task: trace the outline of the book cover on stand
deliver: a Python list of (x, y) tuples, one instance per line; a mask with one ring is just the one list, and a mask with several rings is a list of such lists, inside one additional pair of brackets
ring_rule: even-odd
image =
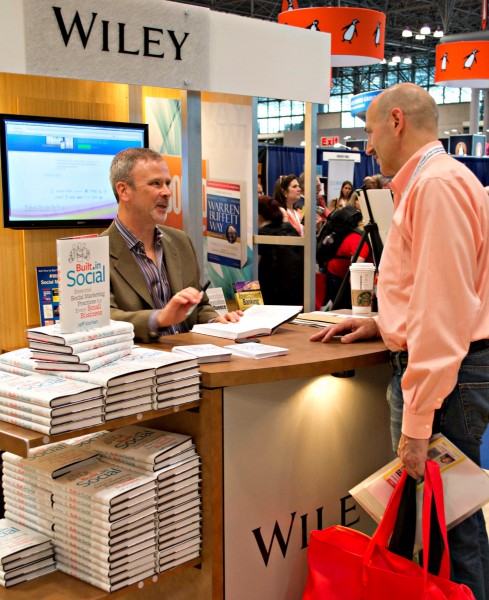
[[(428, 457), (439, 464), (443, 484), (447, 529), (450, 529), (475, 512), (489, 501), (489, 477), (487, 473), (470, 459), (445, 437), (440, 434), (436, 434), (430, 440)], [(395, 486), (398, 482), (404, 468), (399, 459), (395, 459), (357, 485), (349, 492), (364, 509), (376, 522), (380, 521)], [(422, 504), (422, 497), (424, 486), (424, 480), (420, 479), (417, 486), (417, 510), (416, 547), (420, 548), (422, 544), (421, 526)]]
[(253, 281), (242, 281), (234, 282), (233, 285), (234, 296), (238, 309), (244, 311), (254, 305), (263, 305), (264, 303), (260, 285), (258, 279)]
[(42, 326), (55, 323), (59, 321), (59, 298), (58, 271), (56, 266), (37, 266), (36, 272), (39, 305), (40, 321)]
[(83, 329), (107, 326), (110, 322), (109, 241), (107, 237), (95, 235), (79, 236), (58, 239), (56, 242), (59, 285), (60, 317), (59, 324), (61, 333), (72, 333)]
[(206, 229), (204, 233), (207, 240), (207, 261), (240, 269), (241, 269), (247, 261), (246, 217), (246, 186), (244, 181), (220, 181), (208, 179), (206, 183)]

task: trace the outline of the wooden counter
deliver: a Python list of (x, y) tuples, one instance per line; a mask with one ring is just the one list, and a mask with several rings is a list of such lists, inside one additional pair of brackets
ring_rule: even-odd
[[(235, 395), (229, 405), (239, 406), (240, 399), (249, 387), (258, 399), (257, 390), (263, 390), (264, 396), (276, 387), (283, 388), (285, 382), (290, 382), (290, 388), (300, 389), (303, 381), (313, 381), (322, 375), (386, 364), (389, 354), (381, 341), (347, 344), (335, 340), (329, 344), (313, 343), (308, 339), (317, 329), (296, 325), (284, 325), (272, 336), (261, 338), (262, 343), (290, 348), (288, 355), (259, 360), (232, 357), (232, 361), (201, 365), (202, 401), (189, 407), (156, 411), (107, 423), (94, 429), (113, 429), (131, 423), (143, 423), (148, 426), (193, 435), (202, 461), (203, 538), (202, 558), (174, 570), (110, 594), (61, 573), (53, 573), (9, 589), (0, 588), (0, 600), (72, 600), (133, 599), (156, 600), (165, 597), (181, 600), (222, 600), (225, 596), (225, 576), (234, 577), (225, 573), (225, 526), (226, 478), (225, 459), (228, 466), (232, 464), (229, 441), (225, 428), (225, 417), (229, 419), (228, 394)], [(44, 435), (0, 422), (0, 448), (25, 456), (29, 448), (46, 443)], [(170, 351), (172, 345), (212, 343), (221, 346), (232, 344), (230, 340), (188, 333), (169, 337), (153, 347)], [(80, 430), (61, 436), (51, 437), (51, 442), (74, 437), (89, 430)], [(229, 594), (227, 600), (240, 600)], [(283, 396), (278, 399), (278, 407)]]
[[(344, 344), (337, 338), (327, 344), (309, 341), (310, 336), (320, 330), (309, 326), (285, 324), (271, 336), (260, 338), (264, 344), (289, 348), (289, 355), (258, 360), (233, 357), (232, 361), (201, 365), (202, 387), (213, 388), (260, 383), (316, 376), (382, 364), (388, 362), (388, 350), (381, 340)], [(164, 349), (170, 349), (175, 345), (212, 343), (221, 346), (234, 344), (233, 340), (190, 333), (162, 338), (162, 343), (152, 346)]]

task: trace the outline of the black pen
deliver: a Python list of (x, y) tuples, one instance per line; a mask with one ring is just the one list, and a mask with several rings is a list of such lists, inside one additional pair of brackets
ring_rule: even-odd
[[(205, 292), (208, 288), (210, 286), (211, 282), (209, 279), (204, 285), (202, 288), (200, 293), (201, 297), (202, 298)], [(197, 304), (195, 304), (187, 311), (186, 315), (186, 318), (188, 318), (196, 308)]]

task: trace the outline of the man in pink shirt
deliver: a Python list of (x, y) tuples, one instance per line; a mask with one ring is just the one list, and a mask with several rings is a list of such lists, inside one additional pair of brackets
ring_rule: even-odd
[[(489, 419), (489, 201), (481, 183), (462, 163), (447, 155), (438, 139), (438, 112), (436, 104), (427, 92), (414, 84), (404, 83), (392, 87), (377, 96), (368, 107), (366, 122), (368, 141), (366, 152), (376, 159), (384, 176), (393, 177), (390, 186), (394, 195), (394, 218), (384, 249), (379, 271), (378, 292), (379, 316), (375, 319), (351, 319), (325, 329), (313, 336), (312, 340), (326, 342), (338, 334), (344, 343), (381, 336), (390, 351), (394, 372), (388, 395), (391, 412), (391, 430), (394, 448), (411, 476), (417, 478), (423, 475), (431, 433), (441, 432), (473, 460), (480, 465), (480, 443)], [(489, 548), (482, 510), (448, 532), (454, 580), (468, 585), (478, 600), (489, 599)]]

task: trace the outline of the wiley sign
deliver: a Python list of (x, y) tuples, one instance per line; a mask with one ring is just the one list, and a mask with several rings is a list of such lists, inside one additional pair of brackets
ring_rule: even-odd
[(25, 37), (27, 70), (28, 74), (176, 88), (181, 89), (201, 90), (207, 88), (209, 46), (209, 9), (158, 0), (118, 0), (114, 2), (101, 2), (97, 0), (24, 0)]

